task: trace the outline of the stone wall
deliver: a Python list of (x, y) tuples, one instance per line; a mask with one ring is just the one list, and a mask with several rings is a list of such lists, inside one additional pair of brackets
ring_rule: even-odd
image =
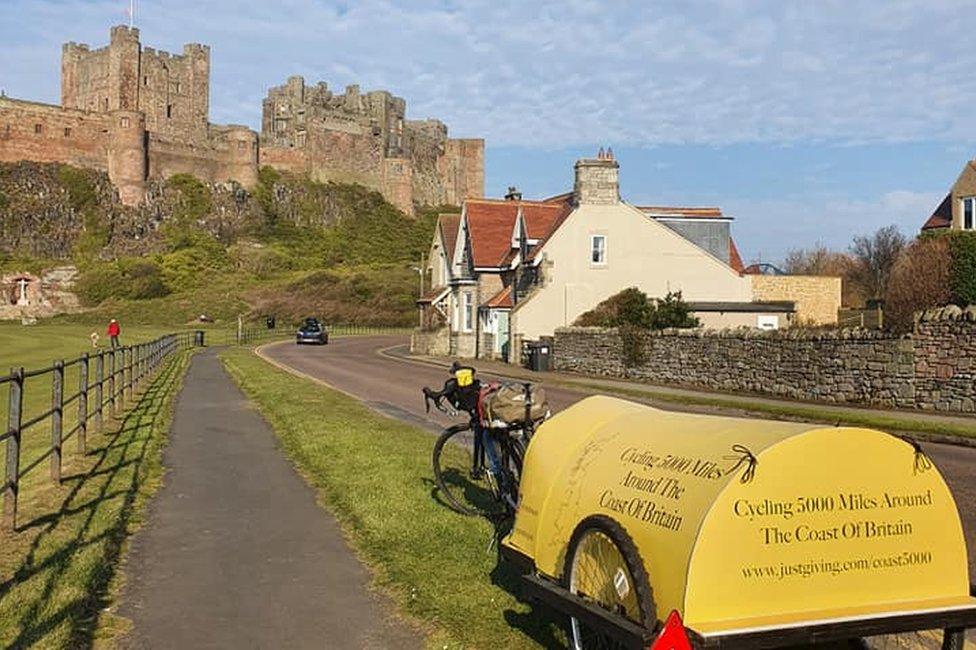
[(753, 299), (758, 302), (792, 301), (796, 306), (796, 322), (805, 325), (832, 325), (838, 322), (838, 311), (841, 306), (842, 292), (842, 279), (838, 277), (816, 276), (799, 276), (789, 275), (783, 276), (749, 275), (752, 285)]
[(644, 345), (642, 363), (627, 368), (617, 330), (596, 328), (564, 328), (556, 331), (554, 365), (557, 370), (733, 392), (752, 392), (800, 400), (972, 413), (976, 411), (976, 306), (962, 310), (955, 306), (923, 313), (913, 334), (901, 337), (873, 330), (837, 330), (827, 331), (789, 330), (766, 332), (739, 330), (714, 332), (699, 330), (648, 333)]
[(450, 333), (448, 328), (444, 327), (433, 331), (416, 329), (411, 336), (410, 350), (411, 354), (430, 356), (448, 356), (450, 353)]

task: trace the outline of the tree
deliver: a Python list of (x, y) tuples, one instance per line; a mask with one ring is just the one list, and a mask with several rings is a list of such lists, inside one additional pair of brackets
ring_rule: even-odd
[(950, 303), (952, 299), (951, 285), (952, 263), (948, 237), (931, 237), (916, 240), (907, 247), (899, 257), (892, 270), (885, 297), (884, 319), (886, 327), (898, 332), (910, 332), (913, 326), (915, 313), (933, 307), (940, 307)]
[(894, 224), (879, 229), (871, 235), (854, 237), (850, 250), (855, 262), (853, 279), (864, 291), (869, 298), (884, 298), (887, 289), (891, 272), (899, 256), (907, 245), (907, 239)]

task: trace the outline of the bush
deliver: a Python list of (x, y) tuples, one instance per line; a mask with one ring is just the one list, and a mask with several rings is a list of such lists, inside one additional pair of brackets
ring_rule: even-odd
[(887, 327), (898, 332), (912, 331), (915, 312), (933, 307), (942, 306), (952, 302), (950, 245), (948, 237), (930, 237), (915, 240), (901, 255), (892, 270), (885, 298), (885, 322)]
[(962, 306), (976, 303), (976, 232), (954, 232), (949, 239), (949, 250), (951, 257), (951, 277), (950, 282), (953, 302)]
[(699, 325), (699, 320), (691, 315), (689, 306), (683, 301), (681, 292), (668, 292), (664, 298), (652, 301), (641, 291), (634, 286), (620, 292), (603, 301), (593, 309), (580, 315), (573, 324), (580, 326), (611, 327), (632, 327), (643, 329), (691, 328)]
[(655, 307), (652, 322), (652, 329), (685, 328), (694, 328), (700, 325), (700, 320), (691, 315), (690, 307), (683, 301), (681, 291), (676, 292), (668, 292), (664, 298), (655, 301)]
[(123, 258), (115, 261), (92, 264), (83, 269), (75, 285), (75, 290), (84, 305), (95, 306), (109, 299), (147, 300), (168, 295), (170, 290), (163, 278), (162, 271), (158, 265), (141, 259)]
[(681, 292), (668, 292), (664, 298), (652, 301), (641, 291), (634, 286), (620, 292), (598, 304), (594, 309), (586, 312), (577, 318), (574, 324), (580, 326), (612, 327), (617, 328), (621, 339), (623, 360), (627, 367), (639, 366), (644, 360), (644, 347), (647, 331), (654, 329), (698, 327), (699, 320), (691, 315), (689, 306), (682, 300)]

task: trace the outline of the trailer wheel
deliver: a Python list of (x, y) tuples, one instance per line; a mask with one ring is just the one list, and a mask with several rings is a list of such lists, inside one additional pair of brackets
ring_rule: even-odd
[[(652, 632), (657, 627), (656, 608), (647, 573), (636, 547), (631, 538), (621, 525), (608, 516), (594, 515), (583, 520), (576, 529), (569, 543), (563, 575), (564, 586), (572, 593)], [(618, 648), (623, 647), (599, 630), (593, 629), (577, 618), (570, 617), (568, 633), (571, 650), (590, 650), (596, 648)]]

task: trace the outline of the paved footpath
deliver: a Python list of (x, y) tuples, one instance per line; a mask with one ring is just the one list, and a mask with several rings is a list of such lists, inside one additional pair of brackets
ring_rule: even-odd
[(314, 494), (278, 449), (274, 434), (223, 369), (213, 349), (195, 356), (176, 404), (170, 442), (164, 456), (166, 482), (151, 505), (146, 526), (134, 536), (126, 570), (126, 584), (119, 613), (133, 620), (134, 630), (126, 645), (137, 648), (420, 648), (421, 636), (394, 617), (388, 604), (368, 589), (368, 573), (352, 554), (333, 518), (316, 504)]

